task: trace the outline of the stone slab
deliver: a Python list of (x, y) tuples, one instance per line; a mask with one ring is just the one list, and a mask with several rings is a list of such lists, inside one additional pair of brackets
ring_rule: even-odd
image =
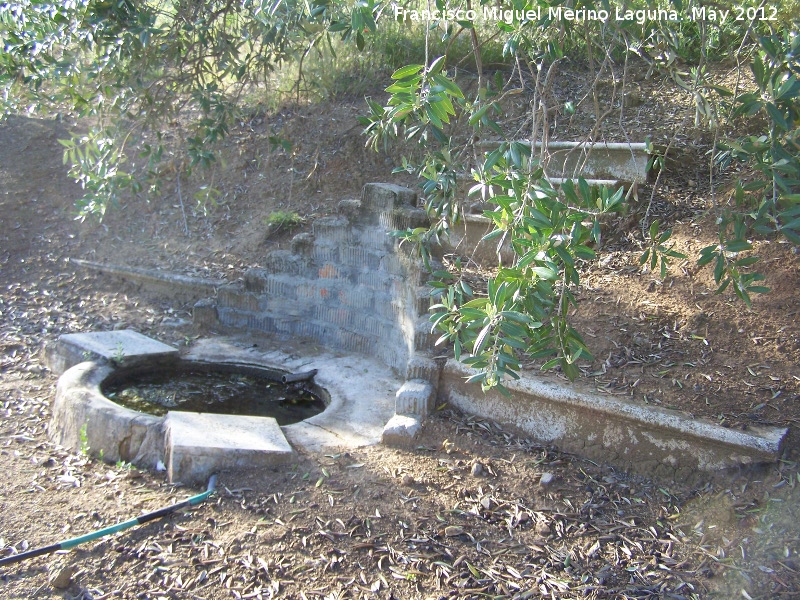
[(70, 368), (87, 360), (99, 360), (111, 363), (121, 363), (127, 366), (147, 361), (160, 361), (178, 356), (178, 349), (150, 338), (132, 330), (121, 330), (117, 331), (93, 332), (61, 335), (55, 344), (48, 346), (45, 350), (45, 365), (58, 376)]
[[(547, 149), (549, 156), (549, 174), (557, 177), (568, 178), (576, 175), (589, 179), (604, 179), (621, 180), (633, 183), (645, 183), (647, 179), (649, 156), (646, 143), (620, 143), (600, 142), (590, 143), (568, 142), (548, 142)], [(538, 142), (536, 150), (541, 150), (542, 143)]]
[(294, 452), (274, 418), (203, 413), (169, 412), (164, 420), (166, 449), (165, 459), (169, 480), (173, 482), (193, 483), (206, 480), (213, 474), (221, 470), (233, 468), (255, 468), (285, 463), (293, 458)]

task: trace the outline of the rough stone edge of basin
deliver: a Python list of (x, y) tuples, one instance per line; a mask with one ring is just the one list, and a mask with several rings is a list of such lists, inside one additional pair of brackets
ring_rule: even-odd
[(91, 361), (87, 361), (72, 367), (63, 373), (57, 383), (51, 419), (47, 429), (51, 439), (62, 446), (80, 450), (82, 446), (93, 455), (102, 456), (104, 460), (115, 462), (120, 460), (152, 469), (163, 456), (163, 418), (139, 413), (121, 406), (109, 400), (101, 393), (100, 385), (116, 370), (112, 366)]
[[(663, 408), (638, 405), (615, 398), (607, 398), (589, 393), (576, 386), (523, 376), (520, 380), (503, 382), (513, 395), (523, 396), (528, 402), (515, 397), (514, 402), (524, 402), (532, 418), (527, 422), (508, 423), (546, 443), (552, 443), (563, 450), (642, 474), (661, 477), (690, 479), (700, 477), (696, 470), (708, 474), (742, 466), (775, 461), (781, 456), (788, 433), (788, 428), (771, 427), (754, 427), (748, 432), (727, 428)], [(511, 420), (501, 414), (504, 401), (496, 391), (484, 396), (478, 387), (464, 383), (475, 371), (452, 359), (445, 364), (440, 396), (463, 410), (502, 422)], [(598, 442), (593, 450), (585, 437), (582, 445), (576, 434), (590, 422), (585, 416), (581, 425), (572, 420), (578, 411), (596, 416)], [(635, 453), (627, 444), (632, 440), (645, 440), (651, 449), (651, 454), (640, 461), (635, 458)], [(551, 433), (542, 436), (542, 429), (548, 419), (555, 424)], [(681, 445), (688, 440), (697, 451), (687, 455)], [(625, 446), (610, 451), (610, 438), (615, 438)], [(664, 451), (662, 456), (654, 455), (653, 445)], [(538, 410), (531, 410), (531, 404), (538, 404)], [(608, 433), (613, 428), (614, 436)]]
[[(85, 361), (66, 370), (58, 379), (51, 419), (48, 426), (48, 432), (52, 440), (62, 446), (87, 452), (109, 462), (125, 461), (143, 468), (153, 469), (166, 460), (167, 447), (165, 422), (167, 418), (143, 414), (110, 401), (102, 392), (101, 385), (121, 369), (104, 361)], [(244, 367), (280, 372), (280, 368), (265, 363), (228, 360), (223, 363), (229, 366)], [(170, 358), (169, 363), (174, 366), (189, 363), (194, 363), (212, 366), (224, 361), (207, 361), (190, 357)], [(147, 363), (137, 363), (122, 370), (143, 368)]]
[[(142, 414), (114, 403), (103, 395), (100, 387), (119, 367), (103, 361), (87, 361), (69, 368), (59, 378), (48, 432), (53, 442), (79, 451), (84, 445), (91, 454), (112, 462), (122, 460), (151, 470), (166, 458), (166, 441), (165, 418)], [(349, 396), (340, 383), (321, 375), (315, 379), (315, 385), (323, 391), (327, 407), (323, 412), (301, 422), (281, 427), (285, 439), (293, 446), (313, 451), (341, 447), (355, 447), (380, 443), (382, 426), (391, 418), (388, 404), (372, 415), (379, 420), (368, 432), (350, 422), (354, 408), (347, 405)], [(339, 362), (343, 358), (327, 354), (318, 356), (294, 357), (277, 350), (265, 352), (234, 345), (228, 337), (201, 341), (180, 358), (168, 358), (173, 363), (191, 362), (210, 365), (222, 365), (263, 369), (279, 373), (291, 372), (317, 361)], [(140, 369), (149, 362), (145, 361), (130, 366)], [(400, 383), (383, 381), (384, 384)], [(392, 401), (391, 414), (395, 410)]]

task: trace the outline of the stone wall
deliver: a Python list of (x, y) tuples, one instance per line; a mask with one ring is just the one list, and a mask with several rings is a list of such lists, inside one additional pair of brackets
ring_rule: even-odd
[(249, 270), (241, 283), (219, 287), (216, 298), (200, 302), (195, 308), (195, 324), (206, 327), (221, 325), (228, 328), (314, 338), (327, 347), (377, 357), (405, 379), (436, 380), (437, 367), (425, 357), (434, 340), (427, 315), (430, 302), (429, 288), (425, 288), (422, 264), (390, 235), (390, 231), (427, 225), (428, 221), (424, 211), (416, 207), (416, 194), (407, 188), (384, 184), (367, 184), (360, 200), (342, 200), (337, 215), (315, 219), (312, 233), (299, 234), (293, 238), (290, 250), (275, 250), (268, 253), (262, 267)]

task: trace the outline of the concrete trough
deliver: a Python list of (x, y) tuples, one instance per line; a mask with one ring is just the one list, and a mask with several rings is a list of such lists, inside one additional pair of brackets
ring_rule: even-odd
[(503, 382), (511, 392), (510, 398), (494, 390), (483, 394), (478, 386), (465, 382), (475, 371), (451, 359), (444, 368), (439, 389), (439, 401), (446, 401), (464, 411), (509, 425), (541, 442), (552, 444), (560, 449), (595, 461), (649, 477), (695, 483), (705, 481), (717, 474), (758, 464), (774, 462), (781, 456), (788, 428), (752, 427), (744, 431), (722, 427), (713, 423), (692, 418), (680, 412), (641, 404), (619, 397), (604, 397), (582, 389), (576, 384), (566, 385), (543, 376), (523, 376), (520, 380)]
[[(603, 142), (550, 141), (546, 144), (536, 141), (534, 154), (542, 160), (547, 174), (554, 183), (560, 183), (563, 179), (581, 177), (587, 180), (598, 180), (594, 183), (642, 184), (647, 181), (650, 156), (645, 143)], [(483, 147), (498, 147), (502, 142), (489, 140), (479, 143)], [(523, 139), (516, 141), (530, 147), (530, 140)]]
[[(581, 176), (585, 179), (607, 180), (628, 183), (646, 183), (648, 174), (648, 165), (650, 157), (645, 143), (580, 142), (564, 142), (554, 141), (547, 144), (546, 164), (548, 176), (555, 178), (569, 178)], [(537, 152), (541, 155), (543, 145), (537, 141)]]

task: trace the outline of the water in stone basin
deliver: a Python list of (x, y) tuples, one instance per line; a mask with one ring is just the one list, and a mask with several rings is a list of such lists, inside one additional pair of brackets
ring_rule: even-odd
[(109, 381), (103, 388), (104, 395), (118, 404), (137, 411), (157, 416), (163, 416), (169, 411), (177, 411), (274, 417), (280, 426), (295, 423), (322, 412), (326, 407), (322, 399), (310, 390), (307, 382), (283, 383), (251, 374), (229, 373), (215, 371), (183, 370), (179, 371), (152, 371)]

